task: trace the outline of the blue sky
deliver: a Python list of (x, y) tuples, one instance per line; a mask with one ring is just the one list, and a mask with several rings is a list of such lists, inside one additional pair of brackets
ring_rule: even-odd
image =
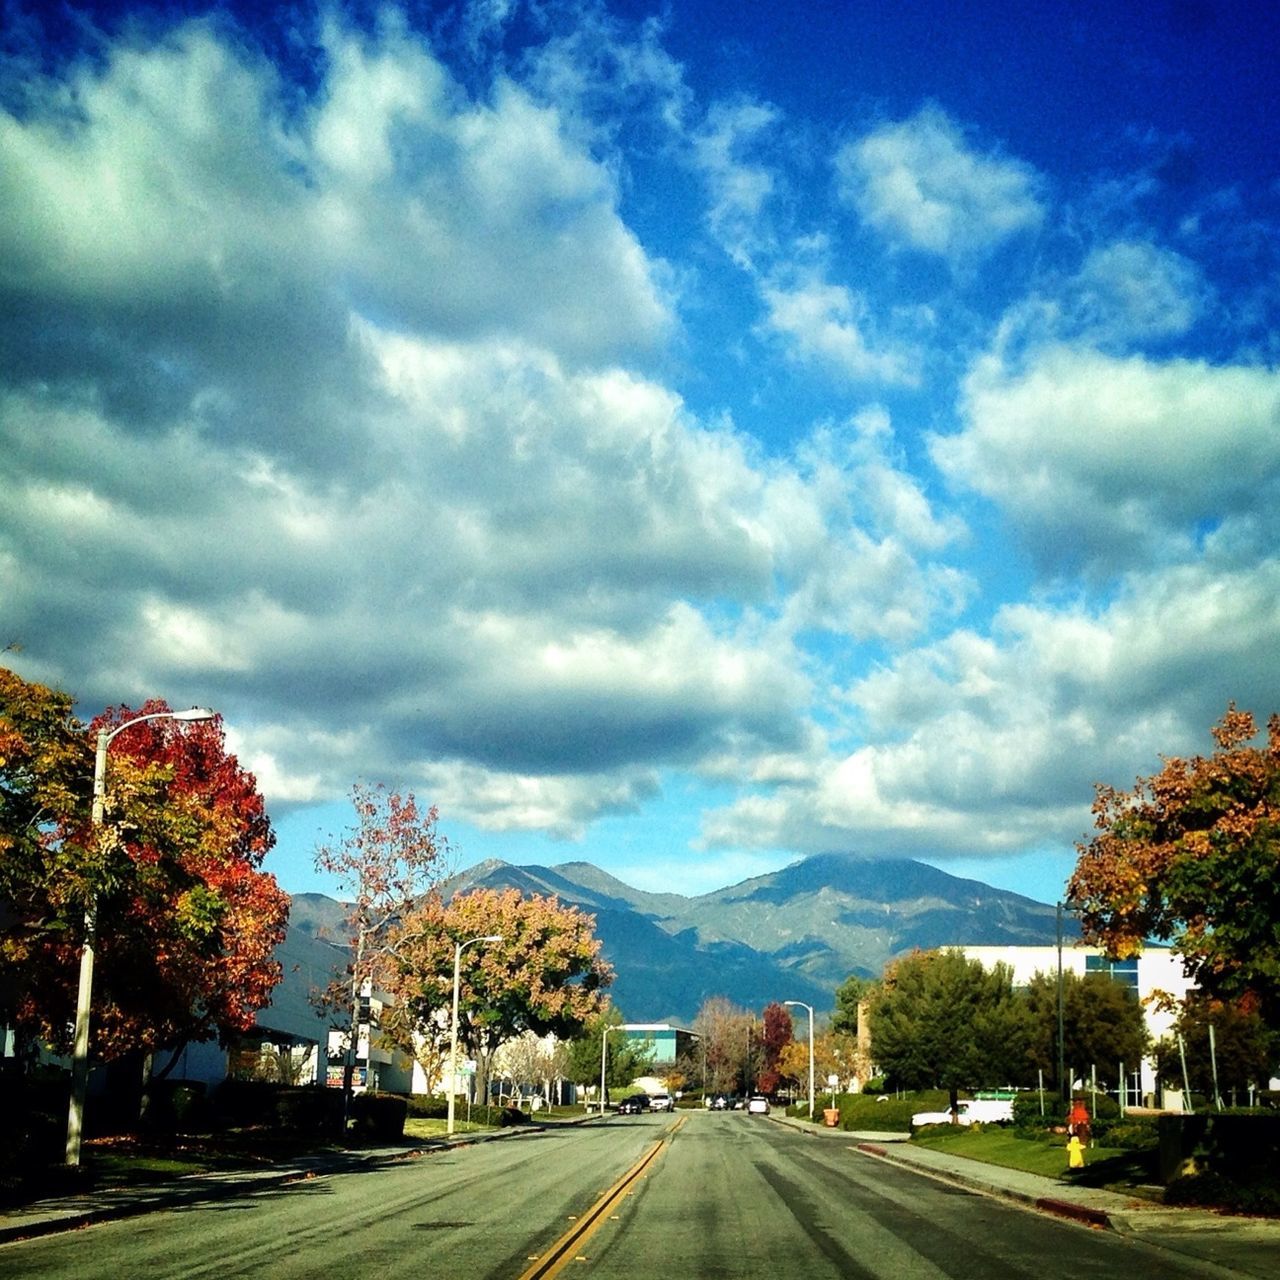
[(742, 6), (487, 2), (438, 4), (254, 7), (5, 4), (0, 104), (0, 615), (20, 673), (74, 691), (84, 713), (153, 696), (216, 707), (267, 798), (281, 838), (268, 864), (289, 891), (329, 887), (310, 870), (315, 838), (345, 826), (350, 784), (381, 781), (437, 803), (458, 863), (592, 861), (641, 888), (701, 892), (824, 850), (910, 857), (1052, 901), (1089, 826), (1093, 783), (1128, 785), (1165, 755), (1202, 751), (1229, 700), (1265, 716), (1280, 707), (1280, 302), (1276, 15), (1242, 3)]

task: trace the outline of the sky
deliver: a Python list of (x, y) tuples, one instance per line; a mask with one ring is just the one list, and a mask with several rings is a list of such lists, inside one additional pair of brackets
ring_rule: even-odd
[(1170, 755), (1202, 753), (1229, 701), (1264, 718), (1280, 708), (1280, 195), (1278, 11), (1250, 2), (800, 4), (479, 0), (472, 4), (58, 5), (1, 1), (0, 72), (0, 643), (18, 673), (75, 694), (82, 715), (155, 697), (219, 710), (232, 748), (258, 779), (279, 836), (266, 865), (291, 893), (334, 887), (312, 868), (315, 842), (350, 825), (353, 783), (384, 783), (437, 805), (454, 863), (591, 861), (639, 888), (698, 894), (822, 851), (917, 859), (1049, 902), (1062, 895), (1098, 782), (1127, 787)]

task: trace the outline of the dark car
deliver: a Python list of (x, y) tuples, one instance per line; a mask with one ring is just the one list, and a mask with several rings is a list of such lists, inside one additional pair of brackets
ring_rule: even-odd
[(619, 1115), (633, 1115), (648, 1111), (651, 1107), (647, 1095), (637, 1094), (624, 1099), (619, 1102), (616, 1109)]

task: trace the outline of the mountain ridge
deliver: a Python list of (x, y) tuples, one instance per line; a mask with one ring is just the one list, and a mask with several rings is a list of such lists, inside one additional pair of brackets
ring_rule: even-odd
[[(875, 978), (890, 960), (910, 950), (962, 944), (1045, 945), (1056, 938), (1057, 916), (1053, 906), (915, 861), (833, 853), (804, 857), (779, 870), (702, 894), (653, 893), (633, 888), (590, 862), (573, 861), (546, 867), (490, 859), (450, 876), (440, 887), (446, 898), (479, 888), (516, 890), (550, 896), (594, 915), (604, 953), (618, 974), (610, 994), (631, 1021), (690, 1021), (705, 999), (719, 995), (756, 1010), (773, 1000), (792, 999), (830, 1009), (835, 989), (851, 974)], [(320, 937), (332, 937), (334, 900), (310, 894), (295, 897), (296, 927)]]

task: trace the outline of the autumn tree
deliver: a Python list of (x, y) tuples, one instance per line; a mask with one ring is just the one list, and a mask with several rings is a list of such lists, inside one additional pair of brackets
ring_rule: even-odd
[[(816, 1091), (820, 1094), (827, 1079), (834, 1074), (844, 1080), (852, 1076), (856, 1052), (856, 1042), (852, 1037), (829, 1028), (814, 1034), (814, 1071)], [(796, 1038), (783, 1047), (779, 1060), (779, 1070), (784, 1081), (808, 1093), (809, 1047), (807, 1034), (802, 1038)]]
[(760, 1039), (754, 1014), (735, 1005), (724, 997), (713, 997), (704, 1002), (694, 1019), (693, 1028), (703, 1047), (706, 1070), (706, 1087), (709, 1093), (728, 1093), (749, 1088), (755, 1062), (760, 1052)]
[(586, 1021), (604, 1006), (604, 990), (612, 983), (613, 971), (600, 955), (601, 943), (594, 935), (594, 918), (549, 896), (523, 897), (517, 890), (479, 889), (444, 902), (437, 894), (430, 895), (389, 930), (383, 985), (411, 1012), (416, 1034), (441, 1036), (451, 1006), (455, 945), (482, 936), (501, 935), (502, 941), (467, 948), (462, 955), (459, 1013), (460, 1041), (479, 1062), (478, 1088), (484, 1089), (488, 1057), (502, 1041), (527, 1031), (569, 1039), (579, 1034)]
[(784, 1049), (793, 1040), (793, 1028), (792, 1015), (787, 1007), (777, 1002), (772, 1002), (763, 1009), (761, 1021), (761, 1059), (755, 1086), (758, 1091), (767, 1094), (775, 1094), (781, 1081), (780, 1057)]
[[(1119, 1064), (1123, 1062), (1136, 1068), (1150, 1047), (1143, 1009), (1134, 991), (1103, 971), (1080, 974), (1065, 971), (1062, 977), (1063, 1062), (1069, 1073), (1088, 1072), (1096, 1066), (1098, 1079), (1114, 1088)], [(1057, 1093), (1062, 1093), (1063, 1083), (1057, 1079), (1058, 1043), (1058, 977), (1056, 973), (1035, 973), (1023, 994), (1032, 1017), (1029, 1056), (1030, 1068), (1041, 1071)]]
[(1000, 963), (990, 970), (956, 950), (913, 953), (889, 965), (870, 1009), (873, 1056), (891, 1083), (911, 1089), (936, 1088), (948, 1090), (952, 1109), (958, 1105), (959, 1090), (987, 1087), (997, 1083), (1022, 1083), (1027, 1073), (1027, 1047), (1031, 1030), (1026, 1006), (1013, 994), (1011, 968)]
[(0, 890), (7, 912), (0, 950), (19, 990), (12, 1016), (20, 1029), (67, 1050), (86, 906), (94, 902), (98, 921), (91, 1052), (104, 1060), (248, 1030), (282, 974), (272, 954), (284, 935), (289, 899), (259, 866), (275, 840), (255, 779), (227, 752), (221, 720), (180, 725), (165, 717), (131, 725), (112, 740), (101, 827), (91, 823), (90, 788), (95, 734), (143, 716), (168, 716), (164, 702), (111, 709), (85, 727), (70, 718), (70, 698), (4, 671), (0, 680)]
[[(347, 1059), (342, 1077), (349, 1101), (359, 1033), (358, 1018), (360, 992), (377, 978), (389, 959), (393, 930), (438, 883), (444, 873), (448, 850), (447, 839), (438, 832), (438, 812), (435, 806), (422, 807), (412, 792), (400, 793), (380, 784), (372, 786), (357, 782), (350, 793), (357, 822), (340, 837), (332, 837), (318, 845), (313, 856), (317, 869), (335, 878), (339, 893), (348, 904), (351, 960), (348, 981), (333, 984), (319, 996), (322, 1011), (332, 1011), (347, 1032)], [(384, 1033), (397, 1042), (413, 1043), (403, 1014), (395, 1013)], [(426, 1072), (432, 1067), (431, 1055), (418, 1048), (412, 1051)]]
[(1267, 1026), (1257, 1009), (1193, 993), (1185, 1004), (1175, 1024), (1174, 1034), (1156, 1045), (1157, 1073), (1164, 1084), (1183, 1085), (1183, 1060), (1192, 1090), (1213, 1098), (1215, 1081), (1220, 1094), (1233, 1101), (1248, 1093), (1250, 1086), (1265, 1086), (1280, 1058), (1280, 1033)]
[(1079, 857), (1067, 893), (1082, 904), (1083, 935), (1119, 958), (1138, 953), (1148, 938), (1171, 944), (1202, 991), (1213, 998), (1258, 1006), (1273, 1024), (1280, 1015), (1280, 853), (1280, 716), (1271, 716), (1265, 746), (1249, 745), (1258, 732), (1254, 717), (1231, 706), (1212, 732), (1217, 748), (1209, 757), (1166, 758), (1159, 774), (1139, 780), (1130, 792), (1099, 784), (1093, 808), (1097, 835), (1078, 847)]
[(84, 729), (73, 716), (73, 699), (65, 693), (23, 680), (10, 670), (0, 667), (0, 959), (0, 1023), (30, 1029), (17, 1010), (31, 984), (33, 970), (55, 942), (66, 937), (83, 918), (84, 904), (91, 892), (88, 851), (64, 847), (58, 833), (70, 814), (89, 813), (93, 753)]

